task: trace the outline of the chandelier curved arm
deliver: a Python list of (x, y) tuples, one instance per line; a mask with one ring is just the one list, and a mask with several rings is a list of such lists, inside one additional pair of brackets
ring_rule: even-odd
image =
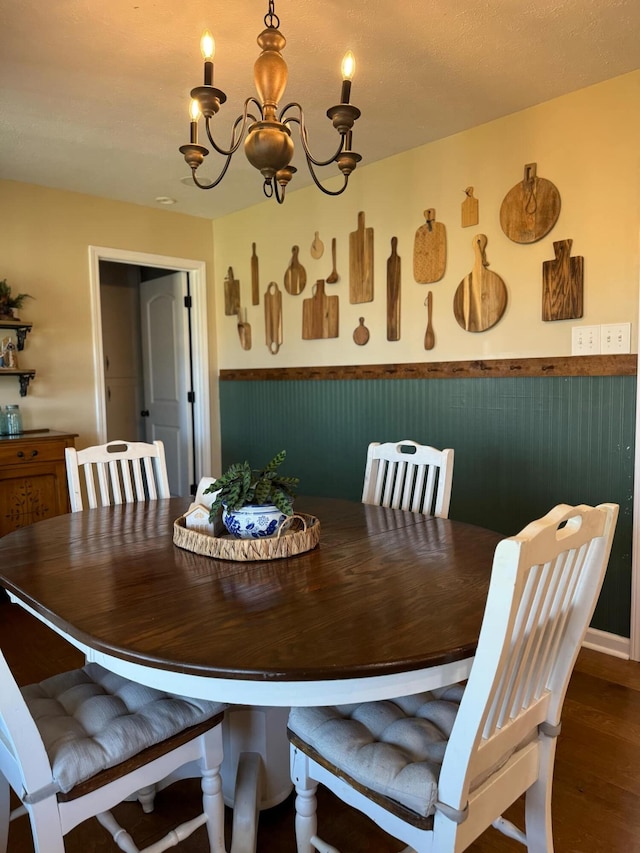
[[(255, 98), (251, 97), (244, 102), (243, 113), (236, 118), (232, 129), (231, 144), (229, 149), (224, 149), (218, 146), (214, 140), (211, 131), (211, 116), (205, 116), (205, 126), (208, 139), (213, 149), (220, 155), (230, 157), (236, 152), (240, 145), (244, 136), (248, 120), (255, 122), (258, 120), (253, 115), (248, 112), (250, 104), (255, 104), (258, 108), (261, 118), (262, 116), (262, 108), (259, 102)], [(239, 133), (236, 138), (236, 130), (241, 124)]]
[[(335, 191), (329, 190), (321, 184), (313, 169), (311, 162), (308, 162), (308, 167), (311, 177), (318, 188), (325, 194), (331, 196), (337, 196), (343, 193), (347, 187), (349, 179), (349, 175), (343, 173), (343, 184), (341, 188)], [(283, 199), (284, 201), (284, 194)]]
[[(307, 161), (312, 164), (318, 167), (325, 167), (335, 162), (343, 150), (345, 142), (345, 134), (340, 134), (340, 140), (338, 148), (332, 157), (323, 161), (316, 159), (311, 153), (308, 142), (308, 135), (305, 123), (303, 110), (300, 104), (296, 102), (292, 102), (284, 107), (280, 114), (280, 120), (286, 125), (296, 123), (299, 127), (299, 133)], [(299, 116), (293, 116), (285, 117), (286, 112), (292, 108), (298, 108)]]
[(223, 179), (229, 167), (233, 154), (233, 152), (227, 155), (226, 160), (218, 176), (215, 180), (208, 184), (200, 182), (196, 176), (196, 172), (195, 168), (192, 168), (192, 178), (195, 184), (201, 189), (211, 189), (217, 186)]

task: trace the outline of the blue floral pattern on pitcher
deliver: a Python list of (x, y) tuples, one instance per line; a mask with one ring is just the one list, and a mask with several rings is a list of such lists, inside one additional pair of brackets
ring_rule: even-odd
[(266, 538), (275, 535), (278, 529), (287, 516), (274, 506), (248, 506), (237, 510), (231, 510), (223, 509), (222, 519), (228, 532), (236, 538), (252, 539)]

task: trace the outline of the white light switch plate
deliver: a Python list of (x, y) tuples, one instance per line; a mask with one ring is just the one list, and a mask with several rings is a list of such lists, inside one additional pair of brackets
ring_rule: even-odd
[(617, 324), (603, 324), (601, 327), (601, 353), (631, 353), (631, 347), (630, 339), (631, 335), (631, 323), (621, 323)]
[(599, 325), (585, 326), (576, 326), (572, 327), (572, 355), (591, 355), (600, 353), (600, 349), (601, 329)]

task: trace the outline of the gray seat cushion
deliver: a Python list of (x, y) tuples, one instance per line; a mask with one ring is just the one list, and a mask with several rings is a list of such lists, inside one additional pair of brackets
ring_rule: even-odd
[(438, 782), (443, 757), (464, 689), (462, 685), (453, 685), (447, 688), (391, 700), (329, 707), (291, 708), (288, 728), (332, 764), (364, 786), (405, 806), (423, 817), (433, 814), (437, 798)]
[(60, 674), (22, 689), (22, 694), (40, 732), (52, 767), (53, 777), (61, 792), (67, 793), (77, 784), (192, 726), (213, 717), (225, 709), (224, 704), (172, 695), (130, 681), (91, 663), (80, 669)]

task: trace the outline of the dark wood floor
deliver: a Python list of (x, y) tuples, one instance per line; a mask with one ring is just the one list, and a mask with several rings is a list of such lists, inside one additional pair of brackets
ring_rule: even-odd
[[(583, 649), (568, 690), (557, 754), (553, 801), (555, 853), (640, 853), (640, 665)], [(17, 607), (0, 600), (0, 645), (20, 685), (83, 664), (80, 654)], [(346, 853), (396, 853), (402, 846), (324, 791), (319, 797), (318, 814), (323, 836)], [(147, 817), (136, 804), (122, 804), (116, 811), (119, 820), (131, 830), (138, 845), (147, 844), (164, 834), (174, 823), (198, 812), (200, 791), (196, 780), (182, 782), (157, 796), (155, 813)], [(281, 805), (260, 815), (258, 850), (279, 853), (295, 853), (292, 797)], [(66, 838), (66, 853), (105, 853), (116, 849), (105, 831), (93, 820), (73, 830)], [(516, 853), (524, 848), (490, 829), (468, 849), (473, 853)], [(28, 818), (20, 818), (12, 823), (9, 836), (9, 853), (33, 853)], [(204, 828), (178, 847), (184, 853), (197, 853), (208, 850)], [(522, 810), (519, 803), (508, 816), (517, 818)]]

